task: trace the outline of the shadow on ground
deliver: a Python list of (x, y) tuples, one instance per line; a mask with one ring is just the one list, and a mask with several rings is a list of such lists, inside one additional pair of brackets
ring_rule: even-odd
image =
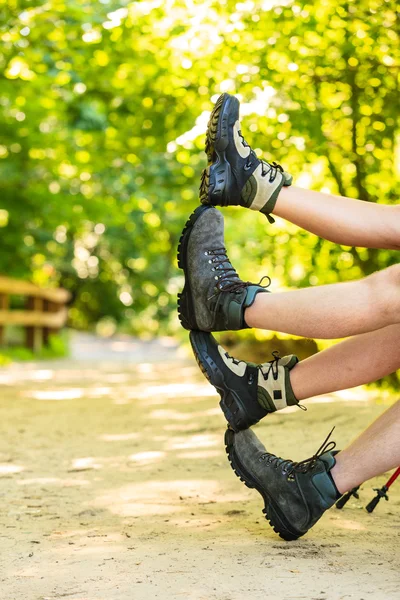
[[(372, 487), (383, 484), (385, 478), (364, 485), (360, 500), (352, 500), (344, 511), (331, 510), (305, 538), (288, 544), (276, 536), (263, 518), (259, 494), (244, 487), (229, 468), (223, 445), (225, 423), (215, 394), (193, 362), (167, 341), (150, 346), (123, 339), (98, 347), (92, 338), (77, 336), (72, 360), (13, 366), (0, 371), (0, 489), (2, 501), (0, 549), (2, 558), (0, 599), (51, 600), (62, 597), (74, 600), (211, 599), (267, 598), (282, 599), (397, 598), (400, 521), (400, 490), (394, 485), (389, 503), (381, 503), (373, 516), (362, 510), (373, 494)], [(306, 412), (294, 409), (268, 417), (256, 429), (266, 446), (281, 455), (301, 460), (314, 452), (334, 424), (336, 445), (342, 447), (386, 407), (360, 389), (350, 393), (316, 399)]]

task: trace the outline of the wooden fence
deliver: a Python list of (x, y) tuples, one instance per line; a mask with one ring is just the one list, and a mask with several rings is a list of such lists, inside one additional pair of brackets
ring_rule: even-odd
[[(25, 338), (26, 346), (36, 352), (40, 351), (43, 345), (48, 344), (50, 334), (56, 332), (64, 326), (67, 320), (68, 314), (66, 305), (72, 296), (67, 290), (60, 288), (41, 288), (29, 282), (17, 280), (6, 277), (0, 276), (0, 346), (5, 345), (5, 327), (12, 325), (24, 326), (26, 334)], [(10, 297), (14, 295), (23, 296), (25, 300), (25, 309), (10, 309)]]

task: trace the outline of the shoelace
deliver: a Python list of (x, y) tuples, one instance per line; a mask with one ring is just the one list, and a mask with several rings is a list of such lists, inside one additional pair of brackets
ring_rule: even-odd
[[(264, 380), (268, 380), (269, 375), (271, 373), (274, 380), (277, 381), (279, 373), (278, 368), (278, 363), (281, 358), (278, 351), (271, 351), (274, 358), (272, 361), (268, 361), (269, 366), (267, 371), (265, 373), (263, 369), (266, 364), (260, 364), (256, 366), (260, 371), (263, 376)], [(307, 406), (302, 405), (298, 402), (296, 406), (302, 410), (307, 412)]]
[[(274, 181), (278, 173), (278, 172), (283, 173), (284, 171), (283, 167), (277, 163), (275, 161), (271, 163), (261, 160), (262, 169), (261, 172), (261, 176), (264, 177), (270, 173), (269, 182), (271, 183)], [(245, 140), (240, 130), (238, 130), (238, 134), (241, 139), (241, 142), (244, 147), (250, 148), (250, 155), (254, 160), (259, 160), (255, 152)], [(246, 170), (250, 169), (252, 165), (252, 161), (248, 158), (244, 168)]]
[[(214, 271), (220, 271), (220, 274), (215, 276), (217, 292), (236, 292), (248, 287), (250, 285), (258, 285), (266, 289), (271, 285), (271, 279), (267, 276), (262, 277), (259, 283), (255, 284), (249, 281), (245, 282), (240, 279), (238, 274), (231, 264), (225, 247), (222, 247), (206, 251), (206, 255), (214, 258), (209, 259), (209, 263), (214, 265), (213, 268)], [(265, 278), (269, 282), (265, 285), (261, 285)], [(207, 299), (212, 299), (216, 294), (216, 293)]]
[(247, 362), (239, 359), (236, 359), (227, 352), (225, 352), (225, 357), (230, 360), (231, 360), (234, 365), (238, 365), (242, 363), (245, 363), (247, 366)]
[(276, 468), (281, 468), (283, 474), (291, 475), (295, 472), (307, 473), (309, 471), (314, 467), (316, 462), (321, 455), (332, 450), (336, 447), (336, 443), (329, 440), (335, 428), (334, 426), (316, 453), (311, 457), (299, 462), (295, 462), (290, 460), (286, 460), (271, 454), (267, 453), (262, 454), (259, 459), (261, 461), (265, 461), (270, 465)]
[(281, 357), (280, 356), (278, 351), (273, 351), (272, 354), (275, 358), (273, 360), (268, 362), (269, 366), (267, 371), (265, 373), (263, 369), (263, 364), (258, 365), (258, 367), (263, 376), (264, 380), (267, 380), (270, 374), (271, 373), (274, 380), (278, 380), (278, 363)]
[[(275, 380), (278, 378), (278, 362), (281, 358), (278, 351), (273, 351), (272, 354), (275, 358), (271, 361), (269, 361), (270, 366), (265, 374), (262, 368), (265, 364), (257, 364), (256, 366), (261, 372), (265, 380), (267, 380), (270, 372), (271, 372)], [(242, 363), (249, 364), (245, 361), (240, 359), (236, 359), (227, 352), (225, 352), (225, 356), (230, 360), (236, 365)]]
[[(269, 373), (272, 371), (273, 376), (275, 380), (278, 378), (278, 366), (277, 364), (280, 359), (279, 352), (277, 351), (273, 351), (272, 354), (274, 357), (273, 361), (269, 361), (270, 366), (268, 369), (267, 373), (263, 373), (262, 367), (265, 365), (261, 364), (255, 365), (261, 372), (264, 378), (264, 379), (268, 379)], [(230, 359), (233, 363), (237, 365), (241, 363), (247, 363), (245, 360), (236, 359), (227, 352), (225, 353), (226, 358)], [(275, 363), (276, 366), (274, 371), (274, 364), (271, 363)]]

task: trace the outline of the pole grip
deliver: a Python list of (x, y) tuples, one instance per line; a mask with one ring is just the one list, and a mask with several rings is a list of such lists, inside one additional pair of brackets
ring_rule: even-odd
[(381, 496), (377, 495), (367, 504), (366, 509), (369, 513), (373, 512), (373, 511), (379, 502), (381, 498)]
[(352, 495), (352, 493), (350, 492), (346, 492), (336, 503), (336, 505), (335, 505), (337, 509), (342, 509), (347, 503)]
[(369, 513), (373, 512), (373, 511), (379, 502), (381, 498), (385, 498), (385, 500), (388, 500), (387, 491), (388, 487), (384, 486), (380, 489), (374, 488), (377, 493), (376, 497), (372, 499), (368, 505), (367, 504), (366, 509)]
[(358, 499), (360, 497), (359, 496), (357, 492), (359, 488), (359, 486), (358, 486), (347, 492), (337, 501), (335, 505), (337, 509), (342, 509), (347, 503), (351, 497), (352, 496), (353, 496)]

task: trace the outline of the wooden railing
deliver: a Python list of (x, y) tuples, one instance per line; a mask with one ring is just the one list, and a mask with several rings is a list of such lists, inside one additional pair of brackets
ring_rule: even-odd
[[(23, 326), (26, 332), (25, 341), (27, 347), (37, 352), (41, 350), (42, 346), (48, 344), (50, 334), (59, 330), (65, 325), (68, 315), (66, 304), (71, 298), (70, 292), (61, 288), (42, 288), (31, 283), (0, 276), (0, 346), (5, 345), (5, 328), (9, 325), (16, 325)], [(25, 309), (10, 309), (10, 297), (14, 295), (23, 296), (25, 300)]]

